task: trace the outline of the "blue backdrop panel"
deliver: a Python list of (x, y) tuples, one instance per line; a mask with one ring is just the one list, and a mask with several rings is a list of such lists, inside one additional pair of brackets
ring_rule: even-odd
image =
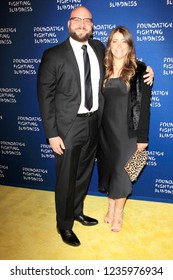
[[(0, 82), (0, 184), (54, 191), (55, 181), (55, 167), (53, 154), (45, 139), (38, 107), (36, 89), (37, 71), (44, 50), (65, 40), (68, 35), (67, 22), (71, 10), (78, 6), (85, 5), (92, 11), (94, 19), (94, 37), (106, 44), (111, 29), (117, 25), (126, 25), (132, 33), (135, 42), (137, 58), (154, 68), (155, 78), (152, 94), (151, 105), (150, 139), (148, 152), (149, 158), (148, 163), (138, 180), (134, 185), (131, 198), (167, 202), (173, 203), (173, 112), (172, 108), (173, 100), (173, 9), (173, 0), (138, 0), (134, 1), (82, 0), (47, 0), (13, 1), (1, 0), (0, 5), (0, 63), (1, 67)], [(100, 195), (97, 190), (98, 177), (96, 163), (88, 194)]]

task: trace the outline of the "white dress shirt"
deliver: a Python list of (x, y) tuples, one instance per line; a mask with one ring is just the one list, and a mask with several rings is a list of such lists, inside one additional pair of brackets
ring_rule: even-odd
[[(95, 53), (91, 47), (88, 43), (84, 44), (87, 45), (87, 49), (90, 61), (91, 69), (91, 81), (92, 85), (93, 101), (93, 105), (90, 111), (93, 112), (97, 110), (98, 110), (98, 100), (99, 86), (100, 74), (100, 70), (98, 60)], [(74, 52), (77, 62), (79, 69), (81, 85), (81, 102), (78, 113), (80, 114), (83, 113), (87, 113), (88, 111), (86, 107), (84, 105), (85, 95), (85, 91), (84, 72), (84, 68), (83, 53), (83, 49), (81, 48), (83, 44), (83, 43), (77, 41), (70, 37), (70, 42)]]

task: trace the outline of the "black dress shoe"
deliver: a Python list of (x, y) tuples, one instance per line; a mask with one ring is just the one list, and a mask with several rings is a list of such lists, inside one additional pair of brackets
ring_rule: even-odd
[(88, 226), (92, 226), (98, 224), (98, 220), (95, 219), (85, 215), (81, 215), (77, 217), (75, 217), (75, 220), (79, 222), (83, 225)]
[(78, 246), (80, 245), (80, 241), (79, 240), (73, 231), (71, 230), (58, 229), (58, 233), (60, 234), (63, 241), (67, 244), (73, 246)]

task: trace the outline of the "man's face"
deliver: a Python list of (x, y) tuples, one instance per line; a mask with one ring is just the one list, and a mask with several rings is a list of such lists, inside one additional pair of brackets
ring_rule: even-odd
[(76, 10), (72, 11), (70, 18), (68, 22), (69, 33), (71, 37), (75, 40), (79, 42), (85, 42), (91, 37), (92, 33), (93, 25), (92, 20), (92, 16), (90, 12), (86, 9), (81, 7), (78, 9), (74, 9)]

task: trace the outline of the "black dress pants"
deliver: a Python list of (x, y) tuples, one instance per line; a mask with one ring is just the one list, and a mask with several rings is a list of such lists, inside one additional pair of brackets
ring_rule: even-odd
[(92, 115), (83, 117), (77, 116), (71, 128), (66, 136), (64, 140), (65, 147), (64, 154), (62, 155), (55, 154), (56, 164), (56, 178), (55, 201), (56, 211), (57, 227), (60, 229), (72, 229), (74, 221), (74, 217), (76, 217), (83, 214), (84, 200), (85, 196), (87, 193), (91, 178), (95, 160), (95, 156), (97, 147), (98, 139), (98, 114), (97, 112)]

